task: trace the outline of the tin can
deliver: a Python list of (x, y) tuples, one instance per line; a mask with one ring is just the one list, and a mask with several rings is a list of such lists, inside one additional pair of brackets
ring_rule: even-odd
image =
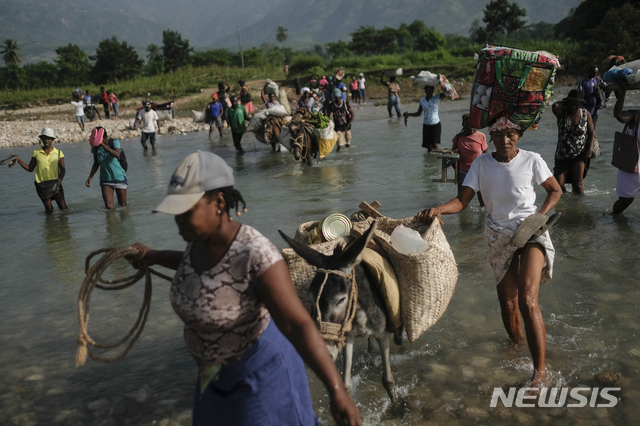
[(329, 215), (322, 220), (319, 226), (323, 236), (328, 241), (345, 236), (349, 235), (352, 228), (352, 224), (349, 218), (343, 214), (339, 213), (335, 213), (330, 215)]

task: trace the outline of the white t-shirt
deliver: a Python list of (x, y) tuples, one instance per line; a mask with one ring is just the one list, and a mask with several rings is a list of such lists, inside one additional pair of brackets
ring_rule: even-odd
[(71, 101), (73, 102), (69, 102), (73, 105), (75, 109), (75, 115), (78, 116), (84, 116), (83, 105), (84, 105), (83, 102), (79, 101)]
[(491, 153), (483, 154), (474, 160), (464, 181), (463, 185), (471, 188), (476, 192), (480, 191), (493, 220), (498, 226), (507, 227), (537, 211), (535, 204), (536, 198), (534, 183), (541, 184), (553, 175), (546, 163), (538, 153), (519, 149), (518, 154), (509, 163), (502, 163), (494, 159)]
[(138, 118), (143, 121), (143, 126), (141, 131), (147, 133), (153, 133), (156, 131), (158, 116), (154, 110), (147, 111), (143, 109), (138, 114)]
[(364, 77), (361, 77), (357, 79), (358, 83), (359, 89), (365, 89), (365, 81), (366, 81)]

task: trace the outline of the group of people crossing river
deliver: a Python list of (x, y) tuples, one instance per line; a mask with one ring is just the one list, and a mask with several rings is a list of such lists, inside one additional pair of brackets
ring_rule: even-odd
[[(186, 157), (172, 174), (166, 196), (153, 211), (173, 215), (181, 237), (188, 243), (184, 251), (156, 250), (137, 243), (138, 254), (129, 258), (132, 265), (161, 265), (176, 271), (170, 290), (171, 305), (184, 323), (184, 342), (198, 365), (193, 413), (193, 424), (211, 424), (213, 418), (220, 424), (317, 424), (303, 362), (317, 374), (329, 393), (331, 411), (338, 424), (361, 425), (358, 408), (348, 393), (314, 323), (295, 292), (285, 261), (273, 244), (257, 230), (234, 219), (231, 210), (246, 212), (245, 200), (235, 186), (234, 172), (224, 159), (211, 152), (198, 151)], [(548, 229), (555, 221), (550, 215), (570, 183), (575, 194), (584, 195), (583, 183), (594, 151), (596, 122), (584, 107), (587, 96), (578, 88), (551, 106), (559, 130), (553, 172), (539, 154), (517, 147), (526, 129), (503, 116), (491, 123), (487, 131), (495, 147), (491, 153), (484, 134), (471, 127), (468, 114), (462, 115), (462, 131), (453, 137), (452, 148), (460, 154), (458, 196), (441, 205), (429, 207), (415, 215), (417, 221), (430, 222), (466, 209), (476, 194), (488, 213), (484, 232), (497, 291), (502, 321), (509, 337), (517, 343), (526, 339), (533, 361), (532, 386), (547, 386), (546, 330), (538, 302), (539, 285), (552, 278), (555, 252)], [(86, 187), (100, 169), (100, 188), (106, 210), (127, 205), (127, 161), (120, 141), (109, 137), (104, 127), (94, 128), (90, 140), (93, 161)], [(42, 146), (35, 150), (28, 164), (15, 154), (11, 156), (24, 170), (35, 173), (36, 192), (49, 215), (54, 212), (52, 201), (62, 210), (68, 209), (62, 184), (67, 166), (63, 152), (54, 146), (55, 132), (45, 127), (39, 136)], [(235, 149), (242, 155), (242, 136), (254, 106), (244, 81), (238, 96), (229, 94), (230, 86), (222, 81), (207, 108), (210, 115), (210, 138), (216, 129), (222, 137), (225, 119), (230, 125)], [(354, 111), (343, 89), (333, 87), (330, 103), (318, 103), (311, 90), (303, 91), (297, 106), (311, 110), (319, 107), (336, 121), (336, 130), (341, 132), (337, 150), (350, 147)], [(435, 94), (435, 86), (426, 86), (416, 112), (403, 114), (405, 118), (423, 115), (422, 146), (429, 151), (440, 151), (442, 133), (438, 107), (445, 94)], [(640, 172), (618, 171), (614, 214), (621, 214), (640, 193)], [(612, 115), (629, 128), (628, 133), (640, 141), (640, 110), (624, 110), (626, 87), (621, 86)], [(385, 83), (388, 89), (388, 113), (402, 117), (398, 83), (393, 80)], [(513, 243), (519, 229), (535, 215), (536, 222), (528, 239), (518, 246)], [(364, 91), (353, 77), (352, 102), (364, 102)], [(540, 208), (536, 206), (535, 185), (541, 185), (546, 194)], [(278, 105), (274, 95), (261, 92), (266, 108)], [(149, 140), (155, 151), (155, 138)]]

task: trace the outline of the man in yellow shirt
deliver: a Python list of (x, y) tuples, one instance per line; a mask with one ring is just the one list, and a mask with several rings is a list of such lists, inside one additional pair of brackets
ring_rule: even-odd
[(64, 154), (59, 150), (53, 147), (53, 142), (56, 136), (52, 128), (44, 128), (41, 133), (40, 138), (43, 145), (40, 149), (34, 150), (30, 163), (28, 164), (21, 160), (16, 154), (12, 154), (23, 169), (29, 172), (35, 171), (36, 177), (35, 182), (36, 190), (45, 208), (47, 214), (53, 214), (52, 198), (61, 210), (67, 210), (67, 207), (61, 182), (65, 174)]

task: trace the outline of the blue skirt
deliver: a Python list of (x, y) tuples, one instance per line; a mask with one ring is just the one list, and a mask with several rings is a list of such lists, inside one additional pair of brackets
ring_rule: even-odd
[(293, 346), (271, 320), (266, 330), (254, 345), (244, 353), (238, 361), (227, 363), (220, 369), (218, 379), (207, 387), (204, 393), (200, 395), (199, 376), (196, 385), (193, 416), (193, 426), (231, 425), (235, 426), (250, 425), (318, 425), (318, 420), (313, 410), (307, 377), (303, 361)]

